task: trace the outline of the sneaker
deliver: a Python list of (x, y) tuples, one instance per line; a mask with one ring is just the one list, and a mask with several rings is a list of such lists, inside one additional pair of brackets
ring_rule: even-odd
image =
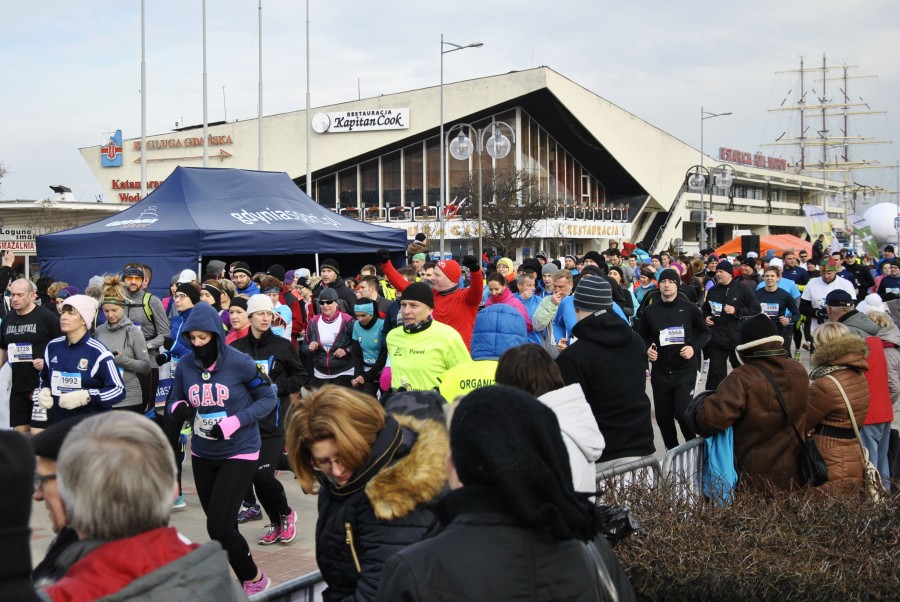
[(793, 355), (793, 359), (799, 361), (801, 360), (801, 353), (798, 349), (797, 351), (795, 351)]
[(248, 506), (243, 504), (237, 518), (239, 524), (241, 524), (252, 521), (262, 520), (262, 513), (260, 505), (256, 504)]
[(281, 543), (290, 543), (295, 537), (296, 533), (296, 529), (295, 525), (296, 521), (296, 512), (292, 509), (289, 515), (281, 517), (280, 532), (280, 539)]
[(261, 545), (271, 545), (281, 540), (281, 525), (271, 524), (266, 526), (267, 530), (259, 539), (257, 544)]
[(173, 510), (177, 510), (186, 509), (186, 504), (185, 497), (182, 493), (174, 500), (172, 508)]
[(245, 593), (248, 597), (266, 591), (271, 587), (272, 583), (264, 571), (261, 571), (261, 578), (257, 581), (247, 581), (243, 582), (243, 588)]

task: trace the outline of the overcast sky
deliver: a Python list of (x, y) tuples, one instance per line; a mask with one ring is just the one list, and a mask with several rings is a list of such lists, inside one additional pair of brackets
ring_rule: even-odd
[[(764, 0), (739, 2), (564, 0), (454, 0), (439, 3), (416, 0), (311, 0), (311, 97), (314, 106), (437, 85), (440, 77), (440, 35), (459, 45), (481, 40), (485, 46), (445, 55), (446, 83), (545, 65), (699, 149), (699, 108), (734, 114), (705, 122), (707, 154), (721, 146), (792, 159), (797, 151), (760, 146), (783, 134), (797, 135), (797, 116), (766, 110), (797, 99), (797, 76), (775, 72), (796, 69), (802, 55), (810, 66), (819, 65), (825, 52), (831, 65), (858, 65), (857, 73), (878, 77), (852, 81), (851, 97), (861, 97), (875, 110), (888, 111), (859, 122), (851, 133), (900, 143), (900, 63), (895, 59), (900, 31), (900, 3), (895, 0), (820, 0), (815, 3)], [(70, 186), (79, 200), (91, 201), (102, 190), (77, 149), (106, 141), (105, 133), (121, 128), (126, 138), (140, 136), (140, 0), (117, 1), (99, 0), (27, 2), (0, 0), (0, 160), (10, 172), (0, 182), (0, 199), (44, 199), (56, 183)], [(168, 132), (178, 123), (202, 123), (201, 0), (147, 0), (146, 5), (148, 79), (148, 135)], [(253, 0), (208, 0), (207, 6), (209, 121), (246, 119), (257, 112), (257, 2)], [(299, 0), (263, 0), (264, 107), (266, 115), (301, 109), (305, 106), (305, 3)], [(900, 156), (894, 143), (854, 149), (856, 158), (876, 158), (892, 166)], [(855, 180), (896, 191), (895, 169), (859, 172)], [(836, 82), (829, 82), (828, 98), (840, 99)]]

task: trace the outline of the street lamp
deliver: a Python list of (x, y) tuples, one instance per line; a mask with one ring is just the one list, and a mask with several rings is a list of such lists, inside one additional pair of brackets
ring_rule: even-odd
[[(465, 45), (460, 45), (449, 42), (445, 42), (443, 34), (441, 34), (440, 81), (440, 175), (439, 223), (440, 233), (440, 259), (444, 260), (445, 244), (444, 221), (443, 215), (445, 204), (445, 180), (446, 176), (445, 169), (444, 144), (444, 88), (443, 67), (444, 55), (448, 53), (469, 48), (478, 48), (483, 46), (483, 42), (475, 42)], [(449, 46), (449, 49), (445, 50), (445, 46)]]
[[(685, 175), (686, 184), (687, 188), (693, 192), (699, 192), (701, 196), (701, 234), (705, 233), (706, 226), (706, 217), (705, 213), (702, 209), (704, 206), (703, 196), (707, 187), (707, 182), (709, 182), (717, 188), (724, 190), (727, 195), (733, 183), (735, 168), (727, 164), (722, 164), (710, 170), (701, 165), (692, 166)], [(705, 246), (705, 236), (701, 240), (701, 251)]]
[[(706, 112), (701, 105), (700, 118), (701, 141), (700, 150), (700, 167), (703, 168), (704, 152), (704, 120), (733, 114), (731, 112), (719, 113)], [(706, 217), (705, 204), (703, 196), (703, 188), (700, 189), (700, 218), (701, 222), (700, 239), (700, 250), (706, 248)], [(697, 176), (702, 177), (699, 171)]]
[[(492, 159), (502, 159), (508, 155), (515, 140), (515, 130), (508, 124), (500, 121), (491, 123), (483, 129), (477, 129), (466, 123), (462, 123), (452, 126), (447, 134), (447, 141), (451, 156), (458, 160), (468, 160), (476, 149), (478, 154), (478, 257), (480, 262), (483, 255), (483, 194), (482, 181), (483, 175), (482, 156), (485, 148)], [(478, 144), (476, 148), (472, 141), (464, 132), (465, 128), (469, 128), (469, 133), (475, 132), (475, 138)], [(450, 138), (455, 128), (459, 128), (459, 134), (450, 142)], [(509, 133), (509, 138), (501, 132), (504, 127)], [(490, 134), (486, 142), (485, 137)]]

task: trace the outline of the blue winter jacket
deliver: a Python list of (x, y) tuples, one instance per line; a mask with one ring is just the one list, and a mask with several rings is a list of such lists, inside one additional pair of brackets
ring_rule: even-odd
[[(512, 296), (520, 300), (528, 313), (529, 317), (533, 320), (535, 312), (545, 295), (538, 295), (537, 288), (535, 292), (529, 299), (525, 300), (517, 293)], [(543, 341), (541, 331), (536, 331), (534, 330), (527, 334), (529, 342), (542, 345)]]
[[(200, 302), (194, 307), (183, 328), (182, 338), (189, 343), (187, 333), (194, 331), (210, 332), (216, 340), (219, 354), (215, 363), (208, 369), (203, 367), (192, 351), (183, 356), (177, 368), (170, 398), (169, 412), (178, 404), (186, 402), (192, 409), (194, 433), (191, 444), (192, 454), (209, 459), (226, 459), (239, 456), (243, 459), (254, 459), (258, 457), (261, 441), (257, 422), (270, 414), (278, 403), (275, 386), (259, 379), (256, 362), (249, 356), (226, 345), (219, 315), (207, 302)], [(204, 435), (218, 420), (237, 417), (240, 426), (226, 440), (211, 439)]]
[(473, 360), (497, 359), (509, 348), (528, 343), (525, 321), (520, 312), (511, 306), (502, 304), (487, 306), (477, 314), (472, 334), (471, 355)]

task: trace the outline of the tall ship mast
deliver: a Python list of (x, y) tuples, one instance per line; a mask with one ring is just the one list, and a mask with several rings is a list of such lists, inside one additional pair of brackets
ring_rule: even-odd
[(823, 53), (821, 66), (811, 66), (800, 56), (799, 69), (777, 72), (781, 74), (791, 74), (798, 78), (796, 85), (789, 91), (779, 107), (769, 109), (773, 112), (793, 112), (798, 126), (794, 133), (785, 131), (773, 142), (762, 146), (793, 146), (799, 151), (789, 162), (788, 169), (798, 174), (843, 182), (846, 186), (854, 183), (853, 171), (882, 168), (878, 161), (867, 157), (863, 149), (869, 145), (884, 144), (888, 142), (855, 133), (855, 118), (886, 113), (873, 110), (868, 103), (851, 88), (855, 80), (870, 79), (876, 76), (856, 74), (857, 65), (829, 65), (826, 57)]

